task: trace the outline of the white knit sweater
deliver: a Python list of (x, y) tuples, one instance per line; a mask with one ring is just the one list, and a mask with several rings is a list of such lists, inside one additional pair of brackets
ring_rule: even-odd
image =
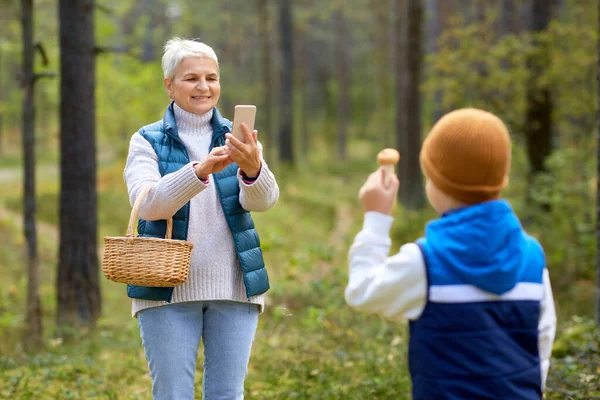
[[(167, 219), (190, 200), (190, 214), (187, 240), (195, 244), (192, 253), (188, 280), (174, 289), (172, 303), (207, 300), (228, 300), (259, 304), (262, 313), (264, 306), (264, 295), (247, 298), (241, 270), (232, 239), (212, 177), (206, 185), (197, 178), (192, 164), (201, 161), (207, 156), (213, 133), (211, 122), (213, 111), (200, 115), (190, 113), (174, 105), (175, 116), (179, 136), (186, 148), (191, 161), (179, 170), (161, 177), (159, 171), (157, 155), (147, 140), (137, 132), (132, 136), (124, 174), (130, 200), (132, 206), (143, 187), (149, 184), (155, 184), (140, 207), (139, 217), (148, 220)], [(240, 187), (240, 202), (243, 208), (249, 211), (265, 211), (275, 205), (279, 196), (279, 189), (275, 178), (263, 159), (262, 168), (256, 181), (246, 185), (238, 170), (238, 179)], [(170, 304), (166, 302), (133, 299), (132, 314), (135, 318), (138, 312), (146, 308)]]

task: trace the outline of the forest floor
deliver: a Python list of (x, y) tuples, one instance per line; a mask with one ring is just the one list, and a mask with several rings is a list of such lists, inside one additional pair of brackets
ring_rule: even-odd
[[(265, 313), (261, 316), (246, 383), (246, 397), (253, 399), (410, 399), (410, 381), (407, 369), (407, 326), (403, 323), (393, 323), (349, 309), (345, 304), (343, 294), (347, 278), (346, 254), (349, 245), (362, 224), (362, 214), (355, 195), (366, 174), (341, 176), (331, 173), (282, 173), (277, 175), (281, 188), (280, 203), (269, 212), (254, 214), (270, 274), (271, 284)], [(151, 384), (136, 322), (132, 317), (123, 285), (102, 280), (103, 312), (95, 332), (77, 331), (69, 344), (56, 336), (54, 318), (56, 305), (55, 278), (57, 247), (57, 173), (50, 173), (38, 179), (38, 227), (40, 259), (42, 264), (42, 294), (46, 348), (35, 354), (26, 354), (21, 347), (26, 279), (24, 272), (22, 225), (20, 210), (20, 176), (12, 169), (0, 169), (3, 190), (0, 195), (0, 282), (0, 398), (23, 399), (151, 399)], [(600, 336), (584, 309), (578, 317), (560, 316), (546, 399), (600, 399), (600, 353), (599, 348)], [(99, 170), (99, 239), (106, 235), (123, 235), (129, 215), (128, 204), (119, 166)], [(410, 232), (403, 231), (402, 237), (417, 237), (422, 231), (422, 217), (411, 217)], [(202, 356), (200, 351), (196, 381), (197, 394), (202, 390)], [(395, 247), (403, 238), (395, 237)], [(559, 295), (556, 302), (566, 301)]]

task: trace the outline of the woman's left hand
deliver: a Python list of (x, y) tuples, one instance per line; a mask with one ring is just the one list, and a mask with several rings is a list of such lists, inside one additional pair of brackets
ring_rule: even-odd
[(236, 163), (244, 174), (250, 178), (256, 178), (261, 170), (261, 163), (260, 152), (257, 143), (257, 130), (250, 132), (249, 128), (243, 123), (240, 126), (244, 136), (244, 143), (235, 137), (230, 133), (226, 133), (226, 144), (225, 149), (231, 160)]

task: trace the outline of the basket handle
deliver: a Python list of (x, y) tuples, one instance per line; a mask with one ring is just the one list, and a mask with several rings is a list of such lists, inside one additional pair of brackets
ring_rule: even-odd
[[(143, 201), (149, 192), (155, 185), (151, 184), (144, 187), (138, 195), (135, 202), (131, 212), (126, 236), (132, 238), (134, 237), (134, 227), (138, 219), (139, 208), (140, 208)], [(173, 221), (172, 217), (166, 220), (167, 226), (166, 232), (165, 239), (172, 239), (172, 229)]]

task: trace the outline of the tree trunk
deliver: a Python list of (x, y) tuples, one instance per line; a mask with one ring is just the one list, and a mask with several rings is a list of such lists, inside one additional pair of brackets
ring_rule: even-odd
[(139, 19), (144, 13), (145, 9), (145, 5), (144, 1), (135, 1), (129, 8), (125, 14), (122, 19), (121, 26), (121, 37), (127, 40), (127, 44), (131, 46), (132, 37), (137, 25)]
[(280, 128), (279, 153), (280, 161), (294, 165), (293, 115), (293, 79), (294, 75), (293, 64), (293, 45), (292, 36), (293, 28), (292, 23), (291, 0), (280, 0), (279, 4), (280, 18), (280, 42), (282, 58), (280, 92)]
[[(514, 0), (502, 0), (500, 7), (500, 14), (499, 23), (497, 29), (499, 37), (501, 38), (510, 34), (516, 34), (518, 31), (518, 11)], [(500, 60), (500, 64), (503, 70), (508, 70), (510, 67), (508, 59), (504, 58)]]
[(519, 16), (518, 31), (519, 33), (530, 29), (533, 9), (533, 4), (532, 2), (537, 0), (522, 0), (519, 4)]
[[(4, 92), (10, 90), (4, 83), (4, 78), (2, 72), (4, 68), (4, 64), (2, 46), (0, 46), (0, 86), (4, 90), (0, 90), (0, 104), (4, 103)], [(3, 149), (4, 125), (4, 114), (0, 109), (0, 157), (3, 153)], [(7, 19), (4, 14), (4, 10), (0, 10), (0, 22), (3, 22)], [(0, 36), (4, 36), (4, 33), (2, 27), (0, 27)]]
[(101, 306), (96, 235), (97, 218), (95, 130), (95, 64), (94, 51), (95, 45), (93, 16), (94, 0), (60, 0), (59, 7), (61, 63), (61, 82), (60, 91), (61, 97), (60, 118), (61, 124), (60, 141), (61, 157), (60, 234), (60, 243), (57, 288), (58, 300), (57, 324), (59, 329), (63, 326), (94, 325), (100, 314)]
[(334, 20), (336, 35), (336, 46), (335, 50), (336, 56), (336, 65), (338, 84), (339, 85), (336, 117), (337, 149), (338, 157), (342, 160), (346, 160), (347, 126), (347, 122), (350, 118), (349, 101), (349, 93), (348, 88), (350, 84), (348, 74), (349, 61), (347, 44), (349, 39), (346, 27), (346, 22), (341, 6), (334, 14)]
[[(271, 110), (272, 104), (271, 93), (272, 89), (271, 54), (270, 36), (269, 32), (270, 24), (268, 5), (266, 0), (258, 0), (257, 4), (259, 19), (261, 22), (259, 25), (259, 31), (262, 48), (262, 70), (264, 101), (263, 111), (261, 113), (264, 117), (264, 131), (266, 135), (266, 141), (271, 149), (274, 149), (274, 143), (272, 131), (272, 117)], [(265, 156), (267, 163), (271, 162), (274, 151), (267, 151)]]
[[(390, 1), (370, 0), (369, 7), (372, 11), (374, 20), (374, 36), (373, 41), (375, 61), (374, 69), (377, 75), (377, 84), (375, 85), (367, 80), (366, 83), (375, 94), (374, 103), (370, 110), (390, 109), (392, 101), (392, 93), (390, 89), (391, 62), (390, 51)], [(384, 135), (389, 135), (385, 131)]]
[[(596, 326), (600, 327), (600, 35), (598, 38), (597, 50), (598, 54), (598, 67), (596, 79), (596, 84), (598, 91), (597, 131), (596, 132), (597, 139), (596, 154), (596, 161), (597, 165), (596, 174), (596, 252)], [(600, 1), (598, 4), (598, 31), (600, 34)]]
[(142, 43), (142, 52), (141, 59), (143, 63), (149, 63), (155, 61), (155, 52), (154, 45), (152, 39), (154, 28), (152, 25), (152, 18), (148, 18), (150, 19), (146, 23), (145, 30)]
[(517, 16), (515, 0), (501, 0), (500, 21), (500, 35), (503, 36), (513, 33), (516, 33), (518, 29)]
[[(531, 192), (533, 179), (537, 174), (548, 171), (545, 164), (552, 151), (552, 116), (553, 104), (549, 87), (539, 87), (537, 81), (539, 76), (543, 75), (550, 61), (548, 48), (546, 44), (535, 41), (538, 49), (528, 60), (528, 66), (530, 75), (527, 93), (527, 103), (525, 129), (527, 152), (530, 165), (528, 198), (529, 202), (533, 201)], [(533, 0), (531, 32), (537, 34), (546, 30), (551, 17), (551, 8), (545, 0)], [(551, 210), (549, 203), (545, 202), (538, 205), (547, 211)]]
[(400, 39), (400, 45), (396, 47), (398, 52), (395, 59), (396, 121), (396, 135), (398, 148), (402, 155), (399, 167), (400, 189), (398, 193), (399, 200), (409, 209), (419, 209), (425, 205), (422, 177), (420, 169), (419, 158), (421, 143), (421, 97), (419, 87), (421, 79), (423, 60), (422, 23), (424, 12), (421, 0), (396, 0), (396, 12), (395, 17), (396, 37)]
[(157, 26), (157, 12), (156, 8), (163, 5), (154, 0), (143, 0), (143, 9), (147, 19), (145, 23), (145, 28), (142, 43), (142, 51), (141, 60), (145, 63), (155, 62), (156, 54), (156, 50), (154, 42), (154, 33), (158, 27)]
[[(203, 30), (203, 22), (200, 18), (192, 17), (190, 27), (190, 34), (192, 38), (199, 39), (201, 38)], [(186, 5), (187, 3), (187, 10), (190, 14), (194, 16), (202, 9), (202, 4), (193, 0), (187, 0)]]
[(37, 241), (35, 216), (36, 212), (35, 187), (35, 124), (34, 91), (35, 82), (34, 67), (33, 22), (33, 7), (32, 0), (22, 0), (23, 68), (23, 82), (24, 92), (22, 114), (22, 137), (24, 164), (24, 232), (27, 244), (27, 301), (26, 316), (27, 326), (24, 338), (25, 347), (31, 350), (39, 348), (43, 345), (42, 330), (42, 312), (39, 291), (40, 274), (37, 250)]
[(309, 66), (307, 65), (310, 59), (307, 44), (308, 38), (306, 26), (295, 30), (297, 47), (296, 59), (301, 61), (296, 63), (298, 78), (302, 84), (299, 89), (300, 97), (299, 105), (300, 107), (300, 123), (299, 129), (301, 141), (300, 142), (302, 158), (304, 159), (308, 156), (311, 140), (309, 120), (308, 115), (312, 115), (309, 110), (310, 108), (310, 98), (309, 94), (310, 88), (310, 81), (311, 77), (308, 72)]
[[(441, 16), (439, 4), (440, 0), (427, 0), (426, 4), (430, 14), (429, 28), (427, 33), (428, 35), (428, 51), (434, 54), (438, 54), (438, 41), (443, 29), (443, 20)], [(435, 90), (432, 106), (432, 118), (433, 122), (432, 125), (442, 117), (444, 112), (442, 104), (442, 92), (439, 90)]]
[[(3, 145), (4, 139), (3, 141), (4, 131), (4, 120), (3, 115), (4, 114), (0, 113), (0, 157), (3, 153)], [(0, 103), (4, 100), (0, 99)]]
[[(307, 101), (307, 112), (311, 117), (311, 121), (320, 120), (324, 120), (326, 104), (325, 100), (327, 88), (326, 87), (329, 74), (327, 70), (328, 66), (328, 59), (320, 56), (329, 50), (326, 48), (327, 44), (324, 40), (320, 40), (309, 34), (305, 34), (304, 41), (305, 51), (299, 53), (306, 57), (305, 63), (308, 79), (303, 85), (307, 92), (307, 96), (310, 101)], [(307, 22), (307, 32), (313, 32), (318, 29), (320, 24), (319, 17), (313, 15)]]

